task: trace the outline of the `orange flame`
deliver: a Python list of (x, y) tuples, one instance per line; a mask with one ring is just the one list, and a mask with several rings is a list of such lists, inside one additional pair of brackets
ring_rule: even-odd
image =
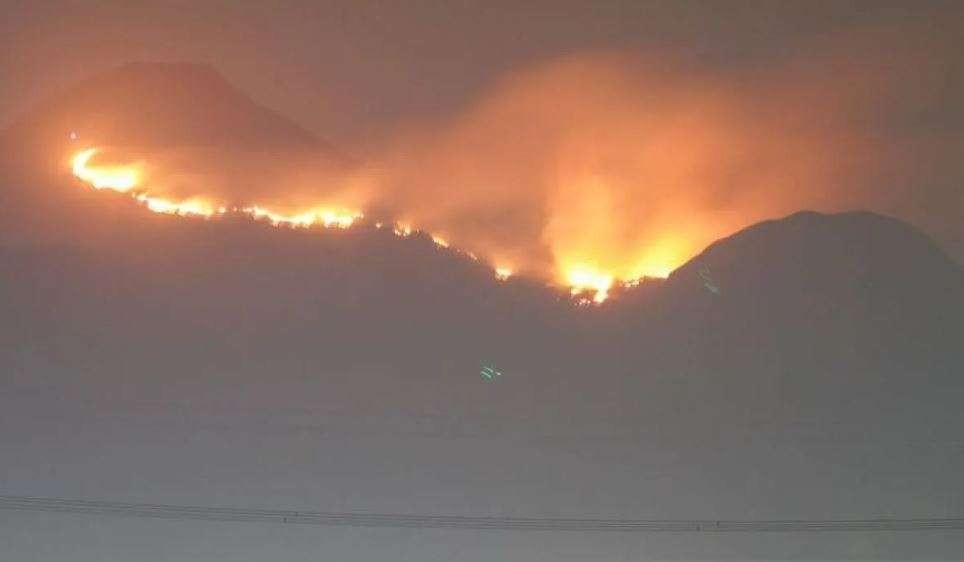
[[(130, 193), (134, 199), (140, 202), (152, 212), (185, 216), (210, 217), (227, 213), (230, 209), (224, 204), (217, 205), (202, 197), (194, 197), (180, 201), (149, 194), (140, 189), (144, 174), (142, 164), (114, 165), (93, 165), (91, 159), (101, 151), (96, 148), (87, 148), (77, 153), (71, 160), (73, 174), (79, 179), (96, 189), (108, 189), (124, 193)], [(318, 225), (326, 227), (347, 228), (363, 215), (359, 212), (333, 208), (319, 207), (288, 214), (255, 205), (241, 208), (231, 207), (230, 211), (246, 214), (256, 219), (268, 219), (274, 226), (307, 227)]]
[(135, 199), (141, 202), (150, 210), (157, 213), (180, 215), (184, 216), (189, 215), (203, 217), (208, 217), (226, 212), (224, 207), (215, 208), (203, 199), (195, 198), (180, 202), (174, 202), (161, 198), (149, 196), (145, 194), (136, 194)]
[(506, 280), (513, 275), (513, 269), (506, 267), (496, 267), (495, 272), (496, 278), (501, 281), (505, 281)]
[(283, 214), (255, 205), (241, 209), (241, 211), (255, 218), (266, 218), (275, 226), (286, 226), (306, 228), (316, 225), (320, 225), (329, 228), (348, 228), (358, 219), (362, 217), (362, 213), (338, 209), (334, 209), (321, 207), (291, 214)]
[[(73, 174), (80, 180), (96, 189), (108, 189), (128, 194), (152, 212), (182, 216), (208, 218), (232, 212), (267, 221), (277, 227), (308, 228), (314, 226), (345, 229), (350, 227), (364, 215), (359, 211), (323, 206), (316, 206), (293, 212), (286, 212), (260, 205), (238, 207), (216, 202), (204, 197), (193, 197), (182, 200), (175, 200), (148, 193), (142, 185), (145, 178), (144, 166), (140, 163), (121, 165), (96, 165), (91, 161), (101, 150), (97, 148), (87, 148), (75, 154), (71, 161)], [(617, 280), (614, 275), (582, 263), (576, 263), (565, 267), (565, 284), (570, 287), (573, 295), (592, 292), (592, 299), (582, 298), (579, 303), (600, 303), (606, 300), (609, 290)], [(392, 227), (393, 233), (400, 237), (408, 237), (419, 230), (407, 222), (395, 222)], [(516, 273), (513, 267), (501, 265), (493, 267), (495, 278), (503, 282)], [(427, 234), (439, 248), (451, 249), (450, 241), (436, 234)], [(472, 251), (454, 250), (474, 260), (480, 259)], [(642, 268), (646, 274), (666, 273), (668, 269), (656, 271), (650, 268)], [(385, 224), (378, 222), (375, 227), (384, 228)]]
[(141, 177), (141, 167), (137, 165), (117, 166), (93, 166), (90, 161), (100, 151), (95, 148), (90, 148), (77, 153), (72, 160), (72, 168), (75, 176), (97, 189), (109, 189), (121, 192), (127, 192), (137, 186)]
[[(107, 166), (95, 148), (74, 155), (73, 173), (90, 186), (129, 193), (154, 212), (203, 216), (238, 212), (277, 226), (348, 228), (368, 210), (381, 221), (373, 226), (403, 237), (419, 232), (450, 252), (487, 261), (496, 279), (525, 274), (573, 290), (576, 302), (597, 303), (646, 277), (663, 277), (718, 238), (753, 222), (807, 208), (828, 212), (858, 206), (874, 189), (867, 180), (879, 177), (878, 158), (895, 150), (856, 124), (887, 86), (906, 82), (903, 72), (866, 70), (859, 54), (826, 66), (810, 55), (764, 72), (719, 72), (662, 54), (654, 57), (635, 51), (573, 54), (509, 72), (449, 119), (407, 123), (362, 149), (358, 165), (339, 165), (293, 157), (290, 165), (279, 165), (277, 153), (258, 158), (221, 148), (180, 148), (150, 157), (149, 165)], [(845, 86), (823, 69), (853, 69)]]
[(608, 292), (611, 288), (614, 282), (612, 275), (601, 272), (589, 266), (583, 264), (579, 264), (569, 268), (566, 273), (567, 281), (571, 288), (571, 292), (574, 296), (587, 291), (594, 292), (593, 302), (602, 303), (608, 298)]
[(410, 236), (413, 232), (413, 228), (409, 224), (405, 223), (396, 223), (393, 229), (393, 231), (397, 236), (404, 237)]

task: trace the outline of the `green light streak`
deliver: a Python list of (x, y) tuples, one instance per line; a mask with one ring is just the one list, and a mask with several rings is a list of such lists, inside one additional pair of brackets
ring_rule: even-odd
[(708, 271), (702, 269), (698, 271), (698, 274), (702, 280), (705, 288), (717, 296), (721, 293), (721, 289), (717, 286), (709, 275)]

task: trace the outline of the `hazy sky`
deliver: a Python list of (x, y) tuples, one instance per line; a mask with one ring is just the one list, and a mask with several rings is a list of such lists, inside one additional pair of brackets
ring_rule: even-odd
[[(567, 0), (515, 2), (420, 1), (394, 2), (363, 0), (330, 2), (263, 1), (167, 1), (163, 2), (3, 0), (0, 47), (0, 123), (6, 121), (51, 89), (130, 60), (185, 60), (211, 63), (261, 102), (284, 111), (321, 134), (341, 138), (383, 126), (387, 120), (444, 113), (465, 103), (498, 74), (544, 58), (596, 49), (626, 48), (672, 55), (691, 54), (707, 65), (723, 68), (746, 64), (773, 65), (826, 38), (871, 27), (948, 30), (964, 11), (959, 2), (861, 0), (794, 2), (750, 1), (670, 1), (636, 0), (597, 2)], [(943, 55), (961, 60), (961, 50), (950, 49)]]
[[(795, 147), (793, 129), (759, 128), (757, 139), (782, 149), (786, 155), (759, 154), (776, 169), (794, 153), (831, 165), (846, 159), (860, 169), (852, 175), (797, 174), (795, 182), (812, 181), (813, 196), (797, 199), (779, 195), (785, 205), (748, 214), (742, 206), (737, 220), (709, 227), (713, 238), (753, 221), (806, 207), (825, 211), (864, 208), (909, 220), (932, 235), (959, 261), (964, 261), (964, 230), (959, 219), (964, 209), (964, 168), (957, 157), (964, 146), (964, 111), (958, 103), (964, 93), (963, 4), (959, 2), (861, 1), (668, 1), (638, 0), (595, 2), (565, 0), (526, 2), (423, 1), (419, 2), (174, 1), (145, 3), (122, 1), (0, 1), (0, 75), (0, 124), (8, 123), (37, 100), (77, 80), (132, 60), (209, 62), (254, 99), (289, 116), (316, 133), (357, 154), (390, 138), (397, 147), (399, 132), (432, 127), (458, 135), (473, 116), (479, 121), (508, 117), (497, 107), (523, 88), (506, 87), (505, 76), (537, 72), (548, 62), (615, 52), (673, 65), (671, 77), (689, 87), (705, 79), (725, 87), (745, 109), (765, 103), (768, 116), (778, 115), (785, 103), (789, 119), (816, 130)], [(657, 115), (697, 111), (705, 101), (691, 99), (693, 91), (674, 104), (672, 84), (661, 89), (659, 105), (644, 109)], [(785, 193), (802, 191), (788, 183), (777, 187)], [(578, 86), (571, 78), (547, 87)], [(504, 166), (500, 160), (479, 162), (488, 168)], [(440, 163), (435, 149), (425, 162)], [(546, 105), (537, 101), (529, 110), (540, 112)], [(766, 172), (747, 183), (766, 182)], [(694, 222), (707, 226), (705, 218), (693, 215)]]

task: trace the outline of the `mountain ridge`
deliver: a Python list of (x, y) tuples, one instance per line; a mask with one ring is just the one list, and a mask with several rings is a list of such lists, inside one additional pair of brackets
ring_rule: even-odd
[[(619, 288), (604, 305), (581, 307), (566, 291), (516, 276), (499, 282), (490, 267), (432, 242), (426, 234), (401, 237), (364, 221), (348, 229), (290, 229), (234, 215), (202, 220), (151, 213), (126, 195), (91, 191), (71, 177), (58, 159), (67, 149), (38, 166), (36, 160), (11, 159), (2, 190), (20, 199), (0, 209), (0, 259), (10, 273), (1, 281), (0, 297), (9, 313), (0, 323), (0, 334), (13, 344), (0, 351), (15, 386), (64, 388), (83, 396), (103, 388), (129, 388), (138, 395), (189, 396), (199, 401), (252, 400), (258, 395), (352, 403), (374, 400), (385, 408), (444, 411), (476, 408), (480, 367), (489, 366), (505, 374), (482, 392), (492, 416), (516, 417), (535, 408), (554, 423), (595, 416), (635, 426), (661, 427), (684, 434), (749, 423), (791, 424), (798, 418), (873, 420), (879, 404), (894, 404), (923, 392), (937, 393), (935, 405), (959, 395), (964, 354), (958, 342), (964, 310), (961, 269), (924, 234), (896, 219), (865, 212), (826, 214), (807, 211), (752, 225), (711, 244), (665, 279)], [(372, 400), (369, 390), (380, 384), (393, 391)], [(377, 381), (360, 385), (349, 379), (361, 372)], [(23, 123), (58, 123), (26, 119)]]
[(198, 146), (281, 147), (335, 151), (334, 147), (280, 114), (256, 103), (232, 85), (212, 66), (190, 63), (134, 62), (100, 73), (48, 97), (7, 128), (15, 139), (37, 138), (39, 142), (50, 142), (56, 139), (66, 140), (73, 132), (80, 138), (97, 145), (148, 146)]

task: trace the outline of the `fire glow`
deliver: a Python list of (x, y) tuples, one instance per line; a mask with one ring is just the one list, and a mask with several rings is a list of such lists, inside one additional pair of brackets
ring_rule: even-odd
[[(275, 227), (308, 228), (315, 226), (345, 229), (350, 227), (365, 215), (359, 211), (319, 207), (288, 214), (257, 205), (239, 207), (235, 206), (217, 205), (206, 199), (197, 197), (176, 201), (148, 194), (141, 190), (140, 184), (144, 174), (142, 164), (114, 165), (95, 165), (92, 161), (99, 152), (98, 148), (87, 148), (77, 153), (71, 160), (73, 175), (96, 190), (106, 189), (128, 194), (152, 212), (182, 216), (208, 218), (229, 213), (240, 213), (255, 219), (265, 220)], [(418, 231), (407, 223), (394, 223), (393, 232), (398, 237), (408, 237)], [(506, 281), (513, 273), (512, 269), (505, 267), (495, 267), (494, 274), (499, 281)], [(434, 245), (448, 250), (451, 244), (445, 239), (436, 235), (430, 235)], [(597, 292), (595, 302), (602, 302), (605, 298), (605, 292)], [(474, 260), (478, 259), (473, 252), (454, 250), (464, 254)], [(381, 228), (385, 225), (378, 221), (376, 228)]]
[(96, 189), (107, 189), (123, 193), (128, 193), (150, 210), (157, 213), (208, 218), (232, 212), (245, 214), (257, 219), (265, 219), (275, 226), (284, 226), (306, 228), (318, 225), (328, 228), (347, 228), (364, 215), (360, 212), (341, 209), (319, 207), (288, 214), (276, 211), (257, 205), (242, 207), (229, 207), (223, 204), (216, 204), (201, 197), (195, 197), (180, 201), (173, 200), (149, 194), (139, 189), (143, 175), (143, 166), (139, 164), (117, 165), (93, 165), (92, 160), (100, 151), (96, 148), (88, 148), (77, 153), (72, 160), (72, 171), (76, 177)]
[(290, 215), (281, 214), (258, 206), (243, 207), (241, 211), (256, 218), (266, 218), (275, 226), (309, 227), (319, 225), (329, 228), (348, 228), (358, 219), (362, 217), (362, 213), (336, 209), (318, 208)]
[(137, 186), (140, 180), (141, 174), (140, 166), (136, 165), (116, 166), (91, 166), (90, 161), (99, 151), (95, 148), (89, 148), (78, 153), (72, 160), (72, 169), (75, 176), (97, 189), (109, 189), (124, 193), (128, 192)]
[[(150, 194), (141, 185), (145, 175), (143, 163), (98, 165), (94, 161), (100, 150), (95, 148), (88, 148), (76, 153), (71, 162), (73, 175), (96, 190), (106, 189), (128, 194), (152, 212), (182, 216), (209, 218), (229, 213), (240, 213), (257, 220), (265, 220), (275, 227), (308, 228), (316, 226), (345, 229), (350, 227), (365, 215), (359, 211), (319, 206), (292, 213), (284, 213), (261, 205), (252, 205), (240, 207), (217, 203), (202, 197), (194, 197), (179, 201)], [(564, 284), (569, 287), (573, 297), (592, 292), (591, 302), (602, 303), (607, 299), (611, 288), (618, 283), (631, 286), (636, 279), (619, 279), (596, 268), (581, 264), (564, 268)], [(418, 230), (406, 222), (396, 222), (393, 226), (393, 233), (400, 237), (409, 237)], [(499, 266), (493, 268), (494, 276), (500, 281), (505, 281), (515, 274), (514, 268)], [(452, 246), (446, 238), (430, 234), (433, 243), (440, 248), (448, 249)], [(475, 253), (453, 249), (477, 260)], [(584, 296), (579, 302), (590, 302)], [(378, 228), (384, 227), (383, 223), (377, 223)]]
[(495, 272), (497, 280), (503, 281), (508, 280), (513, 274), (512, 269), (507, 267), (496, 267)]
[(608, 293), (614, 284), (614, 280), (612, 276), (601, 272), (585, 265), (576, 265), (567, 272), (567, 279), (573, 295), (578, 295), (588, 291), (594, 293), (593, 302), (600, 303), (604, 301), (608, 298)]
[[(530, 278), (570, 290), (576, 303), (597, 304), (646, 278), (663, 278), (714, 241), (751, 223), (805, 209), (829, 212), (851, 208), (862, 194), (846, 186), (870, 190), (880, 147), (874, 137), (853, 124), (867, 110), (863, 92), (875, 92), (901, 75), (855, 74), (861, 88), (844, 87), (807, 56), (805, 63), (758, 73), (721, 73), (682, 59), (654, 57), (633, 50), (567, 54), (508, 72), (451, 116), (392, 127), (352, 150), (354, 157), (347, 163), (322, 151), (292, 155), (216, 145), (160, 145), (155, 154), (115, 157), (85, 144), (73, 159), (73, 174), (92, 187), (126, 193), (154, 212), (201, 217), (238, 213), (281, 228), (351, 228), (368, 212), (374, 227), (401, 237), (428, 238), (439, 252), (451, 252), (489, 264), (495, 279)], [(88, 136), (70, 133), (71, 142)]]

